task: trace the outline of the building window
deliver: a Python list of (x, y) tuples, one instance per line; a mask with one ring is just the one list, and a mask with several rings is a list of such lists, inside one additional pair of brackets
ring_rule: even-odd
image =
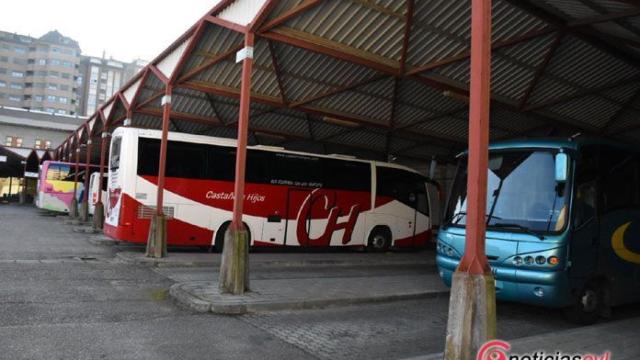
[(55, 84), (49, 83), (47, 86), (48, 89), (53, 90), (57, 90), (58, 88), (57, 84)]
[(26, 60), (25, 59), (17, 58), (13, 58), (13, 61), (12, 62), (17, 65), (24, 65), (26, 64)]
[(18, 102), (20, 102), (22, 100), (21, 97), (12, 95), (10, 95), (8, 99), (11, 101)]
[(6, 74), (7, 70), (6, 68), (0, 68), (0, 74)]
[(13, 89), (23, 89), (23, 84), (19, 83), (12, 82), (10, 86)]
[(73, 68), (74, 65), (72, 65), (74, 64), (68, 61), (63, 61), (62, 64), (64, 67)]
[(17, 53), (24, 54), (28, 51), (27, 50), (26, 48), (19, 47), (15, 47), (14, 50)]
[(52, 65), (58, 66), (61, 65), (61, 61), (58, 59), (51, 59), (50, 62), (51, 66)]
[(49, 140), (45, 140), (45, 149), (51, 149), (51, 141)]
[(22, 138), (14, 136), (7, 136), (5, 141), (5, 145), (8, 146), (17, 147), (21, 147), (22, 145)]
[(50, 71), (49, 74), (49, 76), (54, 78), (58, 78), (60, 74), (58, 71)]
[(64, 91), (68, 91), (69, 90), (69, 86), (67, 85), (61, 85), (59, 86), (60, 90)]
[(39, 65), (43, 66), (46, 65), (47, 61), (46, 59), (38, 59), (38, 65)]
[(41, 139), (35, 139), (35, 149), (41, 149), (42, 147), (42, 143), (43, 143)]
[(47, 108), (43, 111), (50, 113), (54, 113), (55, 111), (55, 109), (51, 108)]
[(60, 96), (58, 99), (59, 102), (65, 104), (69, 103), (68, 102), (68, 98), (66, 97)]
[(42, 102), (44, 99), (42, 95), (35, 95), (34, 97), (35, 101), (40, 102)]
[(6, 56), (0, 56), (0, 62), (8, 62), (9, 60), (10, 59)]
[(58, 114), (66, 115), (67, 113), (67, 111), (62, 109), (57, 109), (56, 112)]
[(25, 77), (24, 76), (24, 73), (19, 71), (12, 71), (11, 75), (14, 77), (21, 78)]
[(71, 74), (67, 73), (62, 73), (61, 76), (64, 79), (70, 79)]
[(0, 87), (6, 87), (6, 82), (1, 80), (0, 81)]
[(50, 102), (55, 102), (56, 100), (56, 96), (50, 95), (47, 96), (47, 101)]

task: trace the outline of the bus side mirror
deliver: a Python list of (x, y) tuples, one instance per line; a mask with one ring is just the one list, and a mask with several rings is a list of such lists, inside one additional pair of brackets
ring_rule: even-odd
[(556, 182), (563, 183), (567, 181), (568, 175), (568, 157), (566, 153), (561, 152), (556, 154), (555, 159), (555, 178)]

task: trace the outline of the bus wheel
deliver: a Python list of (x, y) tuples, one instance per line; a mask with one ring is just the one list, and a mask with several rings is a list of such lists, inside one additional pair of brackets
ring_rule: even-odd
[(596, 323), (603, 312), (605, 306), (604, 301), (604, 292), (600, 282), (589, 282), (584, 286), (574, 304), (570, 307), (566, 309), (565, 313), (570, 321), (582, 325), (588, 325)]
[[(225, 234), (231, 223), (230, 221), (229, 221), (222, 224), (218, 230), (217, 235), (216, 233), (214, 244), (212, 248), (216, 252), (222, 253), (224, 245)], [(247, 229), (249, 240), (249, 244), (251, 244), (251, 233), (247, 224), (243, 222), (245, 229)]]
[(220, 227), (215, 237), (215, 239), (213, 247), (214, 252), (222, 253), (224, 246), (225, 234), (231, 222), (224, 222)]
[(374, 228), (369, 236), (367, 249), (374, 252), (383, 252), (388, 250), (391, 244), (391, 233), (389, 229), (385, 227), (380, 226)]

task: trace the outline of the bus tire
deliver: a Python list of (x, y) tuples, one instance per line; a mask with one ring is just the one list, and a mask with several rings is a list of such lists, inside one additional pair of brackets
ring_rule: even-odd
[(605, 301), (605, 293), (603, 283), (599, 281), (590, 281), (581, 289), (578, 296), (573, 305), (564, 310), (569, 321), (581, 325), (590, 325), (596, 323), (604, 312), (606, 306)]
[(376, 226), (371, 232), (368, 239), (367, 249), (372, 252), (385, 252), (390, 248), (391, 244), (391, 232), (389, 228), (385, 226)]
[[(232, 221), (227, 221), (221, 225), (217, 232), (215, 237), (214, 244), (212, 248), (214, 252), (222, 253), (224, 246), (225, 233), (226, 233)], [(244, 221), (243, 224), (248, 233), (249, 245), (251, 244), (251, 232), (247, 224)]]

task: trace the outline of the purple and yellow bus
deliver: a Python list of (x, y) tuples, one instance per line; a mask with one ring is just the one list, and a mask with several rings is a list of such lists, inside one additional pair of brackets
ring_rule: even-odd
[[(37, 193), (35, 201), (38, 208), (55, 212), (68, 213), (71, 205), (74, 194), (74, 190), (75, 164), (71, 163), (55, 161), (45, 161), (41, 166), (38, 182)], [(84, 186), (85, 166), (81, 165), (78, 170), (78, 182), (75, 195), (79, 203), (81, 202)], [(94, 172), (98, 170), (98, 166), (90, 166), (90, 173)]]

